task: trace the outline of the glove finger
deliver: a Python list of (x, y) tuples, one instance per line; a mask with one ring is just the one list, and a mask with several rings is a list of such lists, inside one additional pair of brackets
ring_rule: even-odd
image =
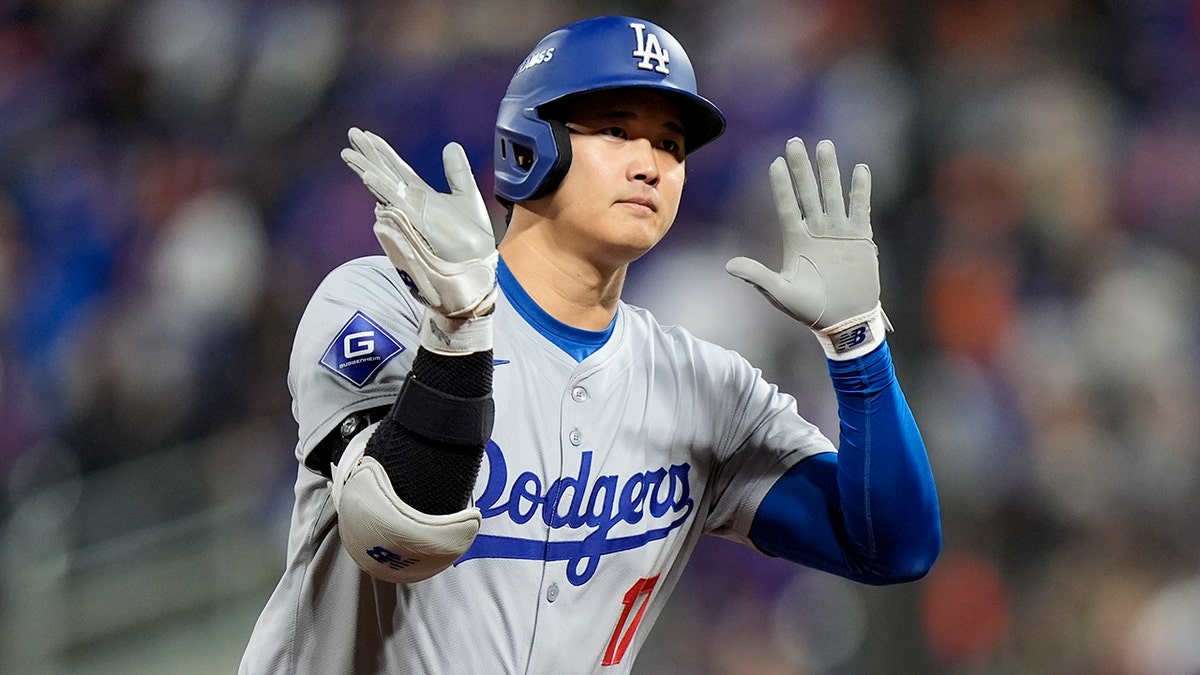
[(777, 274), (758, 261), (744, 256), (738, 256), (727, 261), (725, 268), (730, 275), (757, 286), (762, 284), (760, 282), (771, 276), (778, 276)]
[(829, 140), (822, 140), (817, 144), (816, 155), (823, 209), (826, 214), (837, 216), (839, 220), (847, 214), (842, 191), (840, 171), (837, 161), (835, 145)]
[(341, 151), (340, 155), (344, 162), (361, 178), (366, 174), (368, 164), (364, 156), (358, 151), (350, 148), (346, 148)]
[(750, 284), (758, 291), (777, 309), (798, 320), (811, 325), (819, 315), (822, 308), (814, 297), (804, 289), (796, 287), (785, 280), (783, 276), (771, 270), (756, 260), (744, 257), (736, 257), (726, 262), (726, 270), (729, 274)]
[(372, 165), (357, 151), (350, 149), (344, 149), (341, 153), (342, 160), (353, 170), (379, 203), (384, 204), (390, 203), (387, 195), (392, 193), (387, 191), (381, 192), (381, 182), (371, 169)]
[(815, 219), (824, 213), (818, 186), (810, 160), (804, 142), (798, 138), (792, 138), (786, 143), (785, 153), (795, 194), (799, 198), (800, 208), (805, 219)]
[(492, 226), (488, 211), (473, 175), (466, 152), (460, 144), (452, 141), (443, 148), (443, 162), (448, 186), (452, 197), (458, 200), (457, 208), (467, 216), (467, 222), (494, 239)]
[(382, 204), (396, 204), (403, 199), (404, 186), (402, 181), (386, 163), (371, 140), (371, 134), (353, 126), (349, 132), (351, 148), (343, 150), (342, 157), (360, 176), (368, 188)]
[(348, 132), (348, 137), (352, 151), (356, 151), (363, 161), (362, 167), (366, 169), (374, 168), (381, 171), (387, 171), (388, 169), (379, 157), (366, 132), (356, 127), (352, 127)]
[(350, 146), (355, 150), (361, 152), (365, 144), (365, 136), (363, 131), (356, 127), (350, 127), (348, 130), (347, 135)]
[(411, 207), (405, 198), (404, 188), (389, 177), (381, 175), (375, 168), (366, 171), (362, 176), (363, 181), (367, 188), (374, 194), (381, 204), (394, 207), (403, 211), (411, 218), (416, 214), (410, 213)]
[(784, 233), (785, 245), (795, 236), (804, 236), (806, 232), (804, 225), (804, 215), (786, 161), (781, 157), (777, 157), (771, 164), (769, 168), (769, 179), (779, 221)]
[(491, 227), (488, 217), (487, 210), (475, 179), (465, 150), (458, 142), (450, 142), (443, 149), (443, 163), (447, 182), (451, 195), (469, 201), (471, 215), (475, 216), (475, 225), (486, 225), (490, 233)]
[(388, 170), (393, 172), (398, 180), (407, 185), (431, 190), (419, 174), (406, 163), (384, 139), (369, 131), (365, 133), (381, 164)]
[(871, 174), (869, 167), (865, 164), (859, 164), (854, 167), (851, 179), (849, 213), (851, 223), (856, 233), (865, 233), (867, 237), (871, 236), (870, 211)]
[(451, 194), (456, 195), (467, 195), (479, 193), (465, 150), (458, 142), (451, 142), (444, 147), (442, 153), (445, 175)]

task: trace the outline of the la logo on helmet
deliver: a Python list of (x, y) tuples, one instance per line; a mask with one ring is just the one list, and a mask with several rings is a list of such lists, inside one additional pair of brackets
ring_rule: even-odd
[[(641, 59), (637, 64), (638, 69), (655, 71), (665, 75), (670, 74), (667, 65), (669, 58), (668, 52), (661, 47), (657, 35), (645, 32), (646, 24), (634, 22), (628, 25), (635, 30), (637, 46), (631, 55)], [(656, 66), (652, 61), (658, 62)]]

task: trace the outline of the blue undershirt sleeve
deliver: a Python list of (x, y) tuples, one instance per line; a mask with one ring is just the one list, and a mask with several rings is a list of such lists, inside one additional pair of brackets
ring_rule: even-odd
[(827, 360), (838, 404), (840, 435), (839, 451), (817, 454), (796, 464), (775, 483), (759, 506), (750, 530), (750, 540), (764, 552), (857, 581), (880, 585), (915, 580), (927, 573), (941, 549), (941, 529), (938, 502), (932, 472), (921, 435), (895, 375), (887, 342), (868, 355), (848, 361)]

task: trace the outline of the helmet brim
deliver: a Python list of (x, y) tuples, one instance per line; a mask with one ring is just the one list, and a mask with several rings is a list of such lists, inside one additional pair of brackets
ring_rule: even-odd
[[(660, 92), (666, 95), (677, 105), (684, 128), (684, 151), (688, 154), (718, 138), (726, 130), (726, 119), (719, 109), (712, 103), (703, 97), (671, 87), (660, 87), (639, 83), (631, 85), (618, 83), (613, 85), (565, 95), (547, 102), (537, 108), (538, 116), (544, 119), (555, 119), (559, 117), (555, 111), (569, 106), (579, 99), (588, 97), (600, 92), (609, 92), (621, 90), (647, 90)], [(561, 119), (557, 121), (569, 121)]]

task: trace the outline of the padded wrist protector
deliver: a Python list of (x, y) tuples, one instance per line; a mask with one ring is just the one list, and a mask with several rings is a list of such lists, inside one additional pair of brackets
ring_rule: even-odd
[(473, 506), (456, 513), (444, 515), (425, 514), (411, 507), (398, 497), (384, 468), (376, 459), (364, 455), (367, 442), (380, 423), (374, 423), (353, 438), (333, 470), (332, 486), (334, 502), (338, 515), (340, 536), (347, 551), (361, 568), (375, 578), (394, 583), (409, 583), (429, 578), (453, 564), (473, 543), (482, 521), (480, 511)]

